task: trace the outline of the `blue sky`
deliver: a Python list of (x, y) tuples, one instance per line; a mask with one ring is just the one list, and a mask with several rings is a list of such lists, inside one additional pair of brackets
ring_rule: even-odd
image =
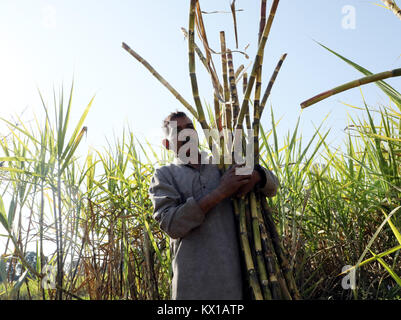
[[(57, 89), (62, 86), (68, 91), (74, 75), (75, 85), (72, 120), (77, 120), (92, 96), (97, 95), (87, 119), (88, 135), (83, 147), (84, 153), (89, 145), (98, 148), (106, 145), (106, 137), (110, 139), (114, 133), (118, 136), (124, 126), (130, 126), (139, 139), (147, 138), (157, 147), (161, 136), (160, 125), (162, 120), (171, 110), (185, 110), (174, 97), (152, 77), (148, 71), (120, 47), (123, 40), (151, 63), (189, 102), (193, 104), (188, 72), (187, 44), (179, 28), (188, 26), (189, 1), (177, 0), (87, 0), (83, 1), (71, 0), (1, 0), (0, 8), (0, 117), (8, 118), (25, 110), (23, 119), (31, 121), (33, 112), (39, 115), (42, 111), (37, 88), (41, 91), (51, 107), (53, 85)], [(316, 126), (330, 113), (324, 128), (333, 128), (328, 140), (340, 145), (344, 128), (347, 124), (347, 114), (355, 111), (342, 105), (341, 101), (360, 106), (362, 98), (358, 88), (331, 98), (301, 112), (300, 103), (311, 96), (351, 80), (361, 77), (359, 73), (316, 44), (313, 40), (319, 41), (374, 72), (386, 71), (400, 66), (401, 44), (399, 38), (401, 23), (390, 11), (374, 5), (375, 1), (344, 0), (282, 0), (266, 49), (263, 79), (265, 87), (278, 60), (283, 53), (289, 54), (277, 80), (270, 99), (276, 119), (283, 118), (277, 130), (281, 138), (295, 127), (297, 119), (301, 115), (301, 132), (306, 139), (312, 135)], [(250, 43), (247, 51), (252, 61), (256, 47), (260, 1), (236, 0), (237, 8), (244, 9), (238, 16), (240, 50)], [(211, 47), (219, 49), (219, 30), (225, 30), (229, 48), (235, 49), (231, 14), (212, 14), (204, 17)], [(210, 103), (212, 90), (208, 77), (197, 60), (200, 96)], [(367, 100), (372, 105), (389, 102), (373, 84), (362, 88)], [(344, 29), (342, 8), (347, 5), (354, 6), (356, 14), (356, 29)], [(229, 10), (230, 1), (202, 0), (201, 5), (204, 11)], [(268, 107), (261, 121), (265, 128), (270, 128), (270, 113)], [(237, 53), (234, 57), (234, 64), (250, 63)], [(401, 89), (401, 79), (387, 81), (397, 89)], [(216, 55), (215, 63), (219, 71), (220, 63)]]

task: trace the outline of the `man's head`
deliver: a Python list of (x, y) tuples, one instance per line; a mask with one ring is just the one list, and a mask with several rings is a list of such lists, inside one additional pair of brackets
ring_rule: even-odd
[[(183, 145), (190, 141), (189, 137), (186, 133), (190, 130), (192, 131), (192, 135), (198, 137), (195, 129), (191, 120), (184, 112), (177, 111), (171, 113), (164, 119), (163, 124), (164, 138), (162, 143), (166, 149), (171, 150), (178, 152)], [(185, 134), (187, 139), (180, 142), (180, 133)], [(183, 132), (181, 132), (186, 129), (189, 129)], [(176, 146), (176, 148), (173, 147)]]

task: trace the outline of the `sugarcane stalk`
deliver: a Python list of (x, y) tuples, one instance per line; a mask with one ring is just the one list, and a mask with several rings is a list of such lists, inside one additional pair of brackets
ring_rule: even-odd
[(298, 291), (294, 277), (290, 268), (290, 265), (286, 256), (284, 248), (282, 244), (274, 222), (272, 217), (270, 208), (268, 206), (266, 199), (263, 197), (261, 197), (261, 202), (263, 210), (263, 216), (272, 240), (275, 252), (277, 256), (281, 270), (286, 281), (287, 286), (290, 293), (293, 299), (297, 300), (301, 299), (300, 295)]
[(238, 117), (236, 126), (238, 129), (242, 129), (242, 123), (244, 119), (247, 110), (249, 106), (249, 101), (250, 97), (256, 77), (259, 65), (262, 60), (264, 54), (264, 50), (271, 28), (277, 9), (280, 0), (273, 0), (273, 2), (267, 23), (266, 24), (260, 41), (255, 59), (252, 70), (251, 75), (249, 79), (243, 102), (241, 106), (240, 113)]
[(282, 297), (280, 285), (278, 278), (279, 269), (274, 252), (273, 245), (269, 236), (267, 230), (264, 230), (262, 240), (263, 250), (263, 254), (269, 279), (269, 283), (272, 297), (273, 300), (278, 300)]
[(252, 298), (252, 291), (253, 291), (250, 285), (249, 286), (250, 282), (249, 275), (245, 259), (245, 255), (244, 248), (240, 232), (241, 232), (240, 227), (240, 214), (239, 199), (233, 198), (232, 197), (232, 201), (234, 209), (234, 215), (236, 223), (237, 228), (236, 229), (238, 242), (240, 246), (240, 250), (241, 257), (240, 261), (241, 265), (241, 269), (243, 288), (244, 297), (242, 298), (247, 299)]
[(245, 196), (245, 197), (239, 200), (240, 201), (244, 201), (245, 203), (245, 220), (247, 235), (251, 251), (252, 262), (253, 261), (255, 266), (256, 260), (256, 253), (254, 247), (254, 237), (252, 227), (252, 220), (250, 204), (248, 195)]
[(233, 19), (234, 29), (236, 45), (237, 50), (238, 48), (238, 33), (237, 22), (236, 15), (235, 2), (237, 0), (233, 0), (230, 7), (231, 9)]
[[(215, 94), (214, 97), (214, 103), (215, 119), (216, 127), (218, 130), (220, 134), (221, 132), (223, 127), (222, 126), (222, 119), (221, 115), (220, 104), (218, 99)], [(220, 139), (220, 157), (218, 167), (221, 173), (223, 173), (222, 172), (224, 168), (224, 138), (221, 134)]]
[(271, 237), (270, 233), (266, 229), (266, 239), (264, 243), (265, 249), (266, 250), (265, 255), (265, 259), (269, 274), (269, 279), (271, 284), (273, 299), (276, 300), (282, 299), (287, 300), (293, 300), (293, 299), (289, 291), (288, 287), (281, 270)]
[(260, 106), (261, 84), (261, 79), (262, 65), (260, 65), (257, 72), (256, 81), (255, 91), (254, 104), (253, 103), (254, 109), (254, 114), (252, 126), (253, 130), (254, 148), (254, 163), (257, 164), (259, 163), (259, 138), (260, 116), (261, 118), (260, 110)]
[(379, 81), (389, 78), (401, 76), (401, 68), (396, 69), (389, 71), (383, 72), (365, 77), (349, 82), (335, 88), (319, 94), (301, 103), (301, 108), (305, 108), (317, 103), (332, 96), (340, 93), (360, 86)]
[(229, 75), (229, 79), (230, 89), (231, 99), (233, 103), (232, 105), (233, 115), (233, 123), (232, 127), (234, 128), (238, 116), (239, 110), (239, 105), (237, 89), (235, 81), (235, 76), (234, 72), (233, 59), (231, 50), (227, 49), (227, 56)]
[(240, 65), (236, 71), (234, 76), (235, 78), (235, 79), (236, 84), (238, 80), (241, 73), (245, 68), (243, 64), (241, 65)]
[(254, 297), (257, 300), (263, 300), (263, 296), (255, 269), (248, 237), (247, 232), (245, 213), (245, 202), (243, 198), (239, 205), (240, 211), (239, 219), (240, 227), (240, 237), (243, 248), (243, 253), (247, 269), (250, 285), (253, 291)]
[(393, 0), (382, 0), (382, 2), (398, 17), (401, 21), (401, 10), (396, 4)]
[(218, 98), (214, 94), (214, 103), (215, 119), (216, 127), (220, 132), (222, 129), (222, 121), (221, 117), (220, 106)]
[[(247, 73), (244, 73), (243, 78), (243, 94), (245, 94), (248, 81)], [(248, 111), (245, 116), (245, 120), (247, 129), (250, 129), (251, 127), (251, 125), (249, 113)]]
[(249, 196), (251, 212), (252, 220), (252, 225), (254, 244), (255, 251), (258, 270), (259, 279), (262, 286), (264, 298), (266, 300), (271, 300), (272, 296), (269, 287), (269, 283), (267, 275), (266, 267), (264, 262), (262, 250), (262, 244), (261, 235), (259, 227), (260, 220), (259, 220), (255, 193), (251, 192)]
[(201, 39), (205, 49), (206, 54), (207, 68), (211, 76), (212, 82), (215, 92), (216, 97), (223, 103), (223, 99), (221, 96), (223, 93), (222, 87), (218, 78), (211, 55), (211, 50), (208, 43), (207, 36), (204, 25), (203, 21), (202, 10), (201, 12), (199, 1), (196, 1), (196, 6), (195, 23)]
[(225, 113), (226, 121), (227, 125), (226, 128), (231, 131), (232, 129), (232, 115), (230, 99), (230, 94), (227, 69), (227, 59), (226, 46), (225, 35), (224, 31), (221, 31), (220, 34), (221, 52), (222, 66), (223, 85), (224, 91), (225, 109)]
[[(211, 67), (207, 59), (203, 54), (201, 50), (198, 45), (194, 42), (194, 50), (198, 56), (204, 66), (210, 75), (211, 77), (212, 83), (213, 85), (218, 87), (217, 91), (222, 94), (223, 90), (219, 81), (216, 73)], [(185, 28), (181, 28), (185, 38), (188, 40), (188, 33), (186, 29)]]
[(278, 74), (281, 69), (283, 63), (287, 56), (286, 52), (285, 54), (283, 54), (278, 63), (272, 75), (268, 85), (265, 90), (260, 106), (260, 113), (263, 114), (264, 108), (266, 104), (267, 100), (270, 95), (272, 88), (276, 80)]
[[(222, 69), (223, 89), (224, 103), (222, 104), (221, 113), (224, 118), (223, 125), (225, 139), (232, 138), (227, 136), (231, 134), (232, 127), (231, 122), (232, 124), (232, 113), (230, 99), (230, 94), (228, 81), (227, 60), (226, 49), (225, 34), (223, 30), (220, 33), (221, 57)], [(224, 158), (224, 154), (226, 146), (221, 138), (221, 144), (220, 148), (221, 152), (221, 163)], [(228, 163), (223, 166), (227, 169)]]
[[(252, 125), (254, 137), (253, 136), (254, 142), (254, 163), (257, 164), (259, 163), (259, 127), (261, 114), (260, 113), (260, 104), (261, 86), (261, 82), (263, 59), (263, 55), (260, 59), (260, 62), (256, 72), (256, 81), (255, 88), (254, 105), (253, 103), (254, 111), (254, 116)], [(262, 36), (266, 23), (266, 0), (261, 0), (261, 16), (259, 28), (258, 43), (260, 43)]]
[(262, 213), (260, 194), (257, 194), (257, 211), (262, 240), (263, 253), (265, 258), (266, 266), (269, 278), (271, 289), (273, 299), (279, 299), (292, 300), (291, 294), (289, 292), (287, 286), (280, 269), (277, 258), (276, 254), (275, 254), (270, 234), (267, 229), (263, 218)]
[[(231, 101), (233, 102), (232, 106), (233, 118), (232, 128), (234, 128), (239, 111), (239, 105), (237, 88), (235, 78), (233, 62), (232, 54), (231, 50), (227, 49), (227, 58), (229, 73), (230, 93), (231, 97)], [(243, 150), (246, 150), (246, 144), (245, 135), (243, 135), (242, 138), (242, 146)], [(232, 155), (234, 158), (234, 152), (232, 149)]]
[[(201, 126), (204, 130), (209, 128), (206, 121), (201, 101), (199, 95), (198, 85), (197, 80), (195, 65), (194, 44), (194, 36), (195, 16), (195, 12), (197, 0), (191, 0), (190, 9), (189, 19), (188, 42), (189, 69), (191, 84), (192, 91), (197, 111), (198, 117), (198, 121), (200, 122)], [(210, 140), (209, 143), (210, 146)]]
[[(210, 64), (210, 53), (209, 56), (209, 62), (208, 60), (203, 54), (201, 50), (198, 45), (194, 41), (194, 50), (198, 57), (201, 61), (204, 66), (211, 77), (211, 80), (215, 90), (215, 96), (217, 92), (217, 96), (218, 100), (222, 100), (221, 95), (222, 93), (223, 95), (223, 89), (218, 78), (215, 70), (213, 65), (212, 67)], [(188, 40), (188, 33), (186, 29), (185, 28), (181, 28), (185, 38)]]
[(137, 60), (147, 69), (148, 69), (153, 76), (174, 95), (174, 96), (197, 120), (198, 116), (198, 115), (194, 108), (168, 83), (151, 65), (136, 52), (123, 42), (121, 46)]

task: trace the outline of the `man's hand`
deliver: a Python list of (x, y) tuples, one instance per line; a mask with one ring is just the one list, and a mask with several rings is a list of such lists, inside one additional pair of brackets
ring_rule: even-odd
[(255, 170), (254, 170), (248, 183), (245, 184), (240, 187), (237, 191), (235, 195), (239, 198), (244, 196), (251, 191), (252, 191), (256, 184), (259, 183), (262, 179), (259, 172)]
[(228, 198), (232, 196), (234, 194), (241, 188), (251, 183), (252, 181), (252, 175), (236, 175), (235, 170), (235, 169), (239, 167), (239, 165), (235, 165), (227, 171), (222, 177), (220, 181), (220, 184), (217, 190), (222, 196), (224, 198)]
[(230, 169), (221, 177), (219, 186), (214, 190), (210, 193), (205, 196), (198, 201), (199, 206), (204, 214), (208, 212), (220, 202), (236, 193), (240, 187), (250, 183), (251, 179), (251, 175), (235, 175), (235, 169), (240, 165), (235, 165)]

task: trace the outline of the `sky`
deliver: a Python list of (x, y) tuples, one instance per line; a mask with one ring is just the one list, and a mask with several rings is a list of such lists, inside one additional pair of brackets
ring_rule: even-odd
[[(121, 47), (123, 40), (152, 65), (193, 105), (188, 69), (188, 48), (180, 29), (188, 25), (189, 0), (153, 0), (149, 1), (127, 0), (52, 0), (1, 0), (0, 8), (0, 117), (8, 119), (20, 114), (25, 121), (34, 120), (33, 114), (44, 116), (38, 91), (41, 91), (48, 106), (52, 107), (53, 87), (57, 92), (62, 86), (67, 93), (74, 78), (72, 123), (77, 121), (90, 99), (95, 96), (94, 103), (85, 124), (89, 130), (82, 149), (85, 154), (88, 147), (103, 148), (106, 140), (121, 135), (122, 128), (129, 126), (141, 141), (148, 140), (156, 147), (160, 146), (162, 119), (173, 110), (186, 110), (147, 70)], [(282, 119), (278, 127), (279, 139), (294, 128), (299, 116), (302, 135), (307, 139), (328, 114), (324, 127), (331, 130), (328, 141), (341, 144), (348, 113), (353, 114), (353, 110), (345, 106), (341, 102), (362, 106), (362, 96), (358, 89), (338, 95), (301, 111), (300, 103), (310, 97), (348, 81), (360, 78), (361, 74), (318, 45), (316, 40), (374, 72), (391, 70), (400, 66), (401, 43), (396, 36), (401, 30), (401, 23), (390, 11), (376, 5), (374, 1), (350, 0), (282, 0), (266, 47), (263, 79), (265, 88), (278, 60), (284, 52), (288, 55), (276, 82), (261, 123), (267, 129), (271, 128), (270, 104), (276, 119)], [(240, 54), (234, 54), (234, 63), (237, 67), (242, 63), (248, 66), (253, 60), (256, 48), (260, 1), (237, 0), (236, 7), (243, 10), (238, 13), (239, 49), (243, 50), (248, 43), (249, 61)], [(204, 19), (211, 47), (219, 51), (219, 31), (225, 30), (229, 49), (235, 50), (231, 13), (205, 14)], [(197, 59), (197, 68), (201, 99), (206, 103), (212, 103), (210, 79)], [(374, 84), (361, 88), (369, 104), (375, 105), (389, 102)], [(201, 0), (203, 11), (229, 11), (229, 0)], [(387, 81), (396, 88), (400, 88), (401, 78)], [(350, 17), (349, 6), (355, 13), (355, 21), (345, 20)], [(215, 65), (219, 72), (221, 63), (215, 55)]]
[[(188, 47), (180, 28), (188, 28), (189, 1), (177, 0), (79, 0), (0, 0), (0, 118), (11, 119), (18, 114), (27, 123), (44, 114), (38, 90), (52, 109), (53, 88), (57, 93), (62, 86), (67, 93), (74, 78), (74, 95), (72, 107), (71, 123), (76, 122), (93, 96), (95, 100), (85, 123), (88, 133), (79, 150), (85, 157), (89, 147), (101, 150), (106, 145), (106, 140), (121, 136), (123, 128), (130, 127), (140, 141), (148, 140), (156, 149), (160, 147), (162, 119), (172, 111), (185, 109), (142, 65), (121, 48), (121, 43), (125, 42), (147, 60), (161, 74), (193, 105), (188, 68)], [(326, 117), (323, 128), (332, 130), (327, 141), (335, 146), (342, 144), (348, 115), (357, 112), (341, 103), (362, 106), (361, 90), (356, 89), (340, 94), (301, 111), (300, 103), (317, 94), (349, 81), (360, 78), (361, 74), (315, 43), (320, 42), (373, 72), (381, 72), (401, 67), (401, 43), (399, 39), (401, 23), (390, 11), (378, 6), (380, 0), (281, 0), (266, 48), (262, 82), (265, 87), (282, 53), (289, 54), (275, 84), (261, 123), (267, 129), (271, 128), (270, 105), (277, 120), (282, 119), (277, 128), (280, 141), (293, 130), (299, 117), (303, 139), (308, 140)], [(242, 63), (246, 66), (252, 62), (255, 54), (259, 20), (260, 1), (236, 0), (236, 7), (244, 11), (237, 12), (240, 51), (249, 44), (247, 51), (250, 59), (246, 60), (242, 54), (234, 54), (234, 63), (237, 67)], [(219, 52), (219, 31), (225, 30), (228, 48), (235, 50), (232, 16), (228, 13), (204, 15), (210, 46)], [(212, 103), (212, 89), (208, 75), (197, 59), (197, 68), (201, 99), (205, 103)], [(362, 88), (366, 101), (371, 105), (388, 104), (388, 100), (374, 84)], [(229, 11), (230, 0), (200, 0), (203, 11)], [(400, 90), (401, 78), (387, 80), (389, 84)], [(218, 56), (214, 56), (215, 65), (220, 75), (220, 63)], [(7, 128), (0, 123), (0, 132), (7, 135)]]

